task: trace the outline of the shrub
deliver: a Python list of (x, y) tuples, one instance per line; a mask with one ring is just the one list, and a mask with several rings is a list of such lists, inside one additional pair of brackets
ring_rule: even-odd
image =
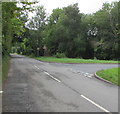
[(66, 57), (64, 53), (59, 53), (57, 52), (55, 56), (54, 54), (54, 57), (59, 58), (65, 58)]

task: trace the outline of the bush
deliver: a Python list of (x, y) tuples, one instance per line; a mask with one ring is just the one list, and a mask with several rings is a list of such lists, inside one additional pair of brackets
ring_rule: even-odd
[(66, 57), (64, 53), (56, 53), (56, 55), (54, 55), (54, 57), (59, 58), (65, 58)]

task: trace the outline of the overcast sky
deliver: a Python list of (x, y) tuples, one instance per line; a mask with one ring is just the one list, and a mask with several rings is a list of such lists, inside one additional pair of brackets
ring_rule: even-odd
[(46, 10), (47, 13), (50, 14), (52, 13), (52, 10), (59, 7), (60, 8), (70, 5), (74, 3), (78, 3), (79, 8), (81, 13), (85, 13), (85, 14), (89, 13), (93, 13), (100, 9), (101, 7), (102, 9), (102, 4), (106, 2), (109, 2), (110, 3), (114, 1), (119, 1), (117, 0), (40, 0), (40, 4), (44, 6)]

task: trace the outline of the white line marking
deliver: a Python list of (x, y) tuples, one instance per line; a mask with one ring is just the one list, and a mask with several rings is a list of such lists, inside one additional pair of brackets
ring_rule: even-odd
[(89, 78), (92, 78), (92, 76), (84, 74), (83, 75)]
[(58, 82), (62, 82), (61, 81), (49, 74), (50, 73), (44, 72), (46, 74)]
[(85, 72), (77, 70), (70, 69), (68, 69), (74, 73), (77, 73), (85, 76), (89, 78), (92, 78), (93, 76), (94, 75), (86, 72)]
[(0, 94), (4, 93), (2, 92), (4, 91), (0, 91)]
[(87, 75), (90, 73), (85, 73)]
[(45, 72), (44, 71), (45, 74), (50, 75), (49, 73)]
[(35, 64), (34, 67), (37, 67), (35, 68), (39, 69), (39, 66), (38, 68)]
[(89, 75), (87, 77), (91, 78), (93, 77)]
[(106, 112), (110, 112), (109, 113), (111, 112), (107, 110), (101, 106), (97, 104), (88, 98), (83, 95), (80, 96), (82, 97), (96, 106), (102, 110)]
[(50, 75), (50, 77), (59, 82), (61, 82), (61, 81), (54, 77)]

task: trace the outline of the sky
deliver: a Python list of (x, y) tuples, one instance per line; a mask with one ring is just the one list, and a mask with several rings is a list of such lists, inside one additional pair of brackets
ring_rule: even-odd
[(119, 1), (117, 0), (40, 0), (40, 3), (39, 4), (44, 6), (44, 8), (45, 8), (47, 13), (50, 14), (51, 14), (53, 9), (58, 8), (66, 7), (66, 6), (76, 3), (78, 3), (79, 8), (81, 13), (85, 13), (86, 14), (90, 13), (94, 13), (100, 9), (102, 8), (102, 4), (106, 2), (109, 2), (110, 3), (114, 1)]

